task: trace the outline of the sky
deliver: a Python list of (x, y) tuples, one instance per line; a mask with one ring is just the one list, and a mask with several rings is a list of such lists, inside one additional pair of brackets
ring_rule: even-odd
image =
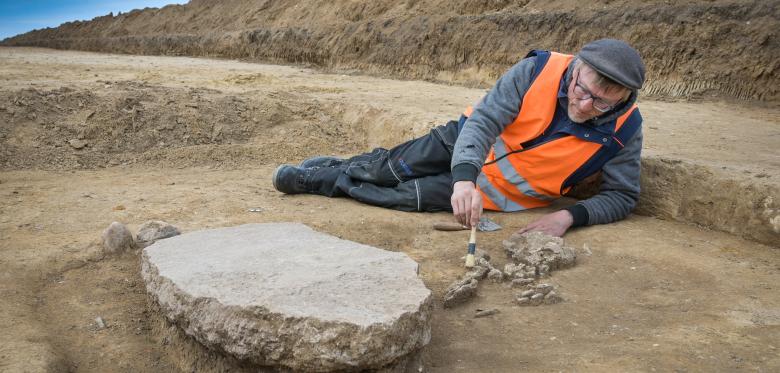
[(189, 2), (185, 0), (54, 0), (0, 0), (0, 40), (36, 29), (51, 27), (56, 27), (63, 23), (78, 20), (89, 20), (97, 16), (103, 16), (111, 12), (115, 15), (119, 12), (128, 12), (134, 9), (142, 9), (146, 7), (153, 7), (160, 8), (169, 4), (183, 4)]

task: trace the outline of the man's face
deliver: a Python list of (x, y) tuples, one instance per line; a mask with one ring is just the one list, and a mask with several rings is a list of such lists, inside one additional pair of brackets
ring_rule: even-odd
[(594, 107), (594, 100), (599, 100), (600, 107), (606, 104), (613, 107), (618, 104), (628, 96), (629, 90), (625, 88), (610, 88), (606, 89), (595, 84), (598, 78), (597, 72), (585, 64), (580, 64), (574, 71), (567, 93), (569, 103), (567, 109), (568, 115), (571, 120), (576, 123), (583, 123), (604, 113)]

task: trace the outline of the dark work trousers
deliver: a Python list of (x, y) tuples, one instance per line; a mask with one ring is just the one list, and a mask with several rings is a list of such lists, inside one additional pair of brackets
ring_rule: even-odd
[(309, 180), (312, 193), (332, 197), (349, 197), (368, 204), (404, 211), (451, 211), (452, 180), (450, 167), (454, 145), (458, 135), (458, 121), (452, 121), (433, 129), (426, 135), (399, 145), (390, 149), (377, 148), (370, 152), (352, 157), (338, 167), (322, 168), (315, 171)]

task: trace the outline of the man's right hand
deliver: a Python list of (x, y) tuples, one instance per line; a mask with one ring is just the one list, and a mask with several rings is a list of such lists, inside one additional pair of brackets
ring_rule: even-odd
[(480, 192), (476, 188), (475, 184), (470, 181), (457, 181), (453, 187), (453, 193), (451, 197), (451, 203), (454, 215), (457, 221), (461, 224), (468, 227), (473, 227), (477, 225), (482, 211), (482, 200)]

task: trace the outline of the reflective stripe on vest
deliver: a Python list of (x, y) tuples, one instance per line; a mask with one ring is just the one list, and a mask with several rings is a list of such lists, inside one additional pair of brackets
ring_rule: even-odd
[(508, 157), (501, 158), (503, 156), (508, 153), (504, 143), (499, 136), (493, 148), (496, 158), (500, 158), (496, 163), (508, 182), (514, 185), (523, 194), (545, 201), (551, 201), (555, 199), (537, 192), (536, 192), (525, 179), (516, 172), (514, 172), (513, 166)]
[[(516, 211), (545, 206), (565, 193), (563, 182), (602, 148), (601, 144), (585, 141), (573, 136), (567, 136), (546, 142), (524, 150), (522, 144), (542, 135), (553, 120), (558, 99), (557, 94), (562, 76), (565, 72), (573, 56), (552, 52), (549, 59), (524, 96), (518, 115), (512, 123), (505, 128), (491, 149), (477, 181), (477, 186), (482, 194), (484, 208), (489, 210), (506, 211)], [(615, 130), (617, 131), (635, 108), (634, 106), (616, 120)], [(471, 115), (471, 107), (465, 111)]]

